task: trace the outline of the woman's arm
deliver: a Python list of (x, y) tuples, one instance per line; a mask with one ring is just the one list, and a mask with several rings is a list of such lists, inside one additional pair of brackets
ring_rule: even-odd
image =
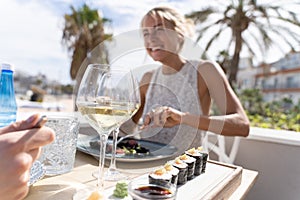
[(146, 96), (149, 85), (153, 74), (153, 71), (149, 71), (151, 72), (146, 72), (143, 76), (140, 82), (140, 87), (139, 85), (140, 91), (141, 105), (139, 109), (135, 115), (132, 118), (135, 123), (138, 123), (139, 120), (142, 116), (146, 99)]
[[(170, 107), (165, 106), (155, 109), (155, 111), (149, 113), (145, 116), (144, 123), (144, 127), (148, 127), (150, 123), (157, 127), (162, 126), (167, 127), (171, 127), (182, 123), (198, 129), (209, 131), (223, 135), (230, 136), (248, 136), (249, 132), (249, 121), (240, 102), (228, 82), (225, 75), (222, 70), (218, 65), (211, 62), (205, 61), (199, 65), (198, 72), (199, 73), (198, 80), (198, 87), (199, 97), (203, 114), (200, 116), (182, 112)], [(221, 115), (215, 116), (210, 116), (209, 114), (211, 102), (215, 102), (221, 113)]]
[[(208, 130), (222, 135), (231, 136), (248, 136), (249, 132), (249, 121), (245, 112), (238, 98), (231, 87), (226, 77), (221, 68), (218, 64), (212, 62), (206, 61), (200, 64), (198, 70), (199, 73), (198, 80), (199, 98), (200, 96), (201, 107), (205, 110), (204, 115), (198, 116), (192, 115), (188, 113), (184, 113), (182, 116), (182, 123), (198, 128), (202, 130)], [(215, 116), (209, 116), (210, 101), (207, 99), (211, 99), (216, 105), (221, 113), (221, 115)]]

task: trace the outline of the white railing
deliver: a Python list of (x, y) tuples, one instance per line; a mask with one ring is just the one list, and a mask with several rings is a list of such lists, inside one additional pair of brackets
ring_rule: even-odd
[[(299, 199), (300, 177), (300, 132), (297, 132), (251, 127), (249, 136), (246, 138), (240, 138), (240, 141), (234, 164), (241, 166), (248, 169), (254, 170), (259, 172), (258, 178), (254, 186), (250, 191), (246, 199), (264, 200), (267, 199), (286, 199), (293, 200)], [(225, 137), (225, 148), (228, 153), (231, 148), (233, 141), (233, 137)]]

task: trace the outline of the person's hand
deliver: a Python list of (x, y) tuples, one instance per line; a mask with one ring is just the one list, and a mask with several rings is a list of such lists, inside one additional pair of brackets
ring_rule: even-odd
[(164, 106), (163, 107), (159, 107), (155, 109), (152, 109), (152, 111), (146, 114), (145, 118), (144, 119), (144, 123), (141, 129), (144, 129), (149, 126), (154, 127), (172, 127), (181, 123), (182, 116), (186, 114), (170, 107)]
[(6, 127), (0, 128), (0, 155), (1, 159), (0, 166), (0, 195), (1, 199), (22, 199), (26, 196), (28, 192), (28, 188), (27, 183), (29, 179), (29, 175), (32, 164), (38, 157), (41, 151), (41, 147), (52, 142), (54, 139), (54, 133), (52, 129), (46, 127), (38, 128), (31, 128), (37, 123), (39, 119), (39, 115), (34, 115), (26, 120), (20, 121), (12, 124)]
[(20, 131), (33, 128), (39, 120), (40, 118), (40, 114), (34, 114), (25, 120), (21, 120), (4, 127), (0, 128), (0, 135), (6, 133), (8, 133), (16, 131)]

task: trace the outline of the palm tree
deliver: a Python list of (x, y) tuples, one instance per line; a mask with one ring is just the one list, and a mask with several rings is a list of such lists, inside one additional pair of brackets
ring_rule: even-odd
[(103, 42), (108, 39), (113, 35), (104, 33), (104, 24), (110, 22), (110, 20), (106, 18), (100, 17), (97, 10), (90, 9), (85, 3), (82, 7), (77, 10), (72, 6), (71, 7), (72, 13), (64, 15), (64, 26), (62, 40), (63, 45), (67, 47), (68, 51), (72, 54), (72, 58), (70, 71), (70, 75), (73, 80), (76, 78), (77, 82), (80, 83), (81, 78), (88, 64), (93, 63), (108, 63), (108, 55)]
[(230, 83), (232, 84), (236, 82), (236, 78), (240, 56), (242, 50), (249, 53), (249, 57), (260, 56), (263, 58), (272, 45), (276, 45), (281, 49), (283, 44), (288, 46), (293, 51), (299, 46), (300, 40), (300, 24), (299, 11), (295, 11), (300, 4), (299, 2), (289, 2), (285, 0), (281, 0), (268, 4), (258, 4), (256, 0), (223, 0), (218, 2), (218, 7), (209, 6), (199, 11), (192, 12), (186, 15), (189, 18), (193, 19), (196, 25), (199, 25), (197, 41), (198, 41), (200, 45), (204, 44), (205, 52), (211, 48), (213, 43), (216, 44), (227, 40), (223, 37), (230, 36), (226, 48), (219, 52), (226, 51), (230, 54), (231, 60), (230, 69), (226, 69), (228, 74)]

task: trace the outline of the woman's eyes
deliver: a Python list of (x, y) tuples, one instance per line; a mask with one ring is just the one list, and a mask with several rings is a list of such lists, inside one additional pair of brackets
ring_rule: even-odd
[(145, 37), (149, 36), (149, 32), (143, 32), (143, 36)]
[(153, 35), (153, 33), (164, 32), (166, 29), (163, 27), (155, 27), (149, 31), (148, 30), (143, 32), (143, 36), (145, 37), (150, 35), (150, 31)]
[(164, 31), (166, 29), (163, 27), (155, 27), (155, 30), (158, 31)]

